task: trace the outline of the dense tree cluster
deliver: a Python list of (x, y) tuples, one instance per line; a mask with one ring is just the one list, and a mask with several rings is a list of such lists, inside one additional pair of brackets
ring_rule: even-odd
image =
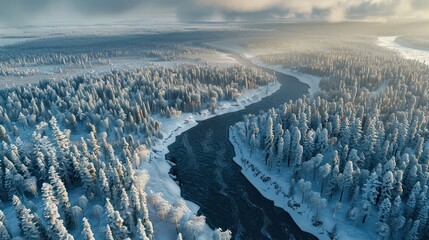
[(404, 59), (395, 53), (366, 44), (332, 47), (333, 51), (290, 52), (263, 56), (263, 60), (271, 64), (279, 64), (305, 72), (324, 76), (320, 86), (323, 91), (313, 96), (306, 96), (296, 101), (286, 103), (278, 109), (272, 109), (263, 115), (247, 117), (244, 123), (236, 125), (236, 129), (244, 142), (250, 147), (251, 154), (257, 150), (263, 152), (263, 162), (270, 171), (291, 171), (290, 179), (292, 187), (298, 186), (302, 193), (302, 201), (306, 201), (317, 210), (326, 205), (327, 198), (341, 208), (341, 202), (347, 202), (350, 207), (347, 212), (347, 219), (364, 223), (368, 217), (377, 218), (377, 233), (382, 239), (400, 238), (425, 239), (429, 237), (428, 210), (429, 147), (428, 124), (429, 69), (427, 65), (414, 61)]
[(338, 84), (342, 83), (348, 86), (354, 86), (359, 90), (364, 87), (370, 91), (378, 89), (384, 85), (394, 86), (406, 84), (409, 88), (418, 88), (417, 84), (422, 85), (423, 76), (428, 75), (429, 71), (425, 64), (417, 61), (411, 61), (401, 57), (399, 53), (379, 47), (373, 44), (360, 42), (342, 44), (339, 42), (337, 46), (327, 44), (326, 48), (322, 51), (318, 49), (295, 50), (287, 51), (287, 53), (269, 54), (260, 56), (261, 60), (267, 63), (275, 65), (281, 65), (285, 68), (295, 69), (301, 72), (317, 75), (323, 77), (319, 87), (326, 91), (339, 91)]
[[(209, 107), (215, 109), (217, 100), (234, 100), (242, 91), (272, 82), (275, 78), (258, 70), (236, 66), (228, 68), (189, 66), (171, 68), (149, 68), (126, 71), (114, 71), (95, 76), (83, 76), (64, 81), (50, 82), (46, 81), (38, 84), (6, 89), (0, 91), (0, 197), (3, 202), (13, 201), (22, 234), (26, 239), (72, 239), (72, 234), (81, 234), (86, 240), (95, 238), (90, 226), (99, 225), (105, 212), (107, 218), (105, 234), (107, 239), (152, 239), (155, 230), (149, 218), (149, 209), (153, 209), (157, 217), (174, 225), (182, 238), (195, 239), (203, 233), (205, 217), (192, 215), (182, 200), (171, 204), (160, 193), (144, 192), (149, 177), (146, 172), (138, 170), (140, 176), (137, 182), (135, 174), (141, 163), (147, 159), (148, 148), (153, 140), (161, 137), (161, 124), (152, 115), (157, 114), (170, 117), (179, 116), (181, 111), (196, 112)], [(0, 233), (4, 240), (12, 237), (7, 221), (0, 215)], [(39, 217), (34, 202), (38, 202), (39, 195), (43, 195), (43, 216)], [(82, 189), (83, 195), (74, 202), (68, 195), (70, 190)], [(217, 239), (229, 239), (230, 232), (217, 230), (213, 236)]]
[(91, 69), (93, 66), (102, 65), (111, 65), (111, 59), (120, 57), (125, 58), (142, 58), (140, 59), (152, 58), (163, 61), (190, 60), (201, 54), (216, 54), (215, 50), (203, 47), (191, 46), (180, 44), (163, 44), (150, 48), (145, 47), (138, 50), (132, 51), (126, 49), (120, 48), (116, 50), (109, 49), (80, 53), (69, 52), (69, 49), (63, 49), (61, 53), (55, 52), (50, 53), (42, 52), (38, 53), (19, 50), (19, 45), (11, 47), (13, 51), (6, 51), (2, 53), (0, 48), (0, 77), (23, 77), (35, 75), (41, 72), (40, 66), (57, 66), (60, 72), (62, 68), (69, 66), (74, 66)]

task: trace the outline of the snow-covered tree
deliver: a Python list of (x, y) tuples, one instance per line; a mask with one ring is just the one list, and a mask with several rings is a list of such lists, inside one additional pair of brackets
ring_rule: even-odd
[(378, 196), (379, 192), (378, 188), (379, 188), (380, 183), (378, 180), (378, 175), (374, 172), (373, 172), (368, 179), (364, 185), (362, 189), (362, 200), (363, 214), (364, 214), (362, 222), (365, 223), (366, 217), (370, 214), (372, 209), (376, 204), (376, 200)]
[(353, 168), (353, 164), (351, 161), (347, 161), (343, 173), (339, 178), (339, 184), (341, 187), (340, 201), (341, 203), (342, 199), (344, 191), (345, 191), (348, 193), (350, 189), (353, 185), (354, 184), (353, 179), (353, 172), (354, 172)]
[(83, 228), (82, 232), (83, 238), (85, 240), (95, 240), (94, 235), (92, 231), (91, 226), (89, 223), (87, 218), (83, 218)]
[(136, 234), (139, 240), (149, 240), (149, 239), (146, 235), (146, 233), (144, 225), (143, 225), (141, 220), (140, 217), (137, 221)]
[[(24, 236), (28, 239), (34, 240), (39, 239), (42, 237), (40, 234), (34, 218), (35, 218), (31, 211), (25, 207), (17, 196), (13, 196), (13, 204), (15, 208), (16, 214), (19, 221), (19, 225), (22, 232)], [(10, 236), (10, 231), (9, 234)]]
[(47, 231), (48, 229), (48, 237), (56, 239), (73, 239), (73, 237), (69, 234), (62, 221), (58, 212), (58, 208), (55, 202), (55, 198), (53, 194), (53, 189), (52, 185), (43, 182), (42, 190), (42, 194), (44, 202), (44, 219), (48, 226)]
[(230, 240), (232, 237), (232, 232), (230, 230), (222, 231), (222, 229), (220, 228), (216, 228), (213, 233), (212, 238), (214, 240)]
[(53, 187), (56, 198), (58, 199), (62, 210), (64, 214), (64, 218), (65, 224), (66, 226), (70, 226), (72, 222), (71, 206), (66, 188), (64, 184), (52, 165), (49, 169), (49, 175), (50, 183)]

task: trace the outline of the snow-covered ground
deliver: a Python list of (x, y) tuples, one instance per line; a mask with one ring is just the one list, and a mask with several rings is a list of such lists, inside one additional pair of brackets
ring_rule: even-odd
[[(291, 168), (285, 168), (288, 170), (279, 173), (275, 170), (269, 171), (260, 159), (263, 159), (263, 151), (250, 153), (250, 149), (241, 141), (239, 135), (234, 126), (230, 128), (229, 139), (233, 146), (236, 155), (233, 160), (242, 168), (241, 172), (264, 197), (273, 201), (275, 206), (282, 208), (290, 214), (297, 225), (304, 231), (311, 233), (322, 240), (329, 239), (328, 232), (331, 232), (335, 224), (337, 225), (336, 236), (340, 239), (360, 240), (363, 239), (377, 239), (376, 232), (375, 217), (368, 217), (367, 222), (364, 226), (346, 219), (347, 212), (349, 209), (349, 204), (344, 201), (341, 208), (334, 213), (333, 208), (337, 201), (329, 201), (327, 206), (319, 212), (319, 218), (324, 224), (317, 227), (312, 225), (312, 218), (314, 214), (306, 202), (301, 205), (301, 199), (302, 195), (296, 186), (294, 198), (286, 196), (289, 190), (290, 185), (289, 181), (291, 173)], [(320, 185), (313, 185), (313, 191), (320, 191)], [(332, 198), (338, 198), (335, 194)]]
[[(276, 81), (267, 86), (263, 86), (256, 89), (249, 90), (243, 93), (236, 102), (228, 101), (223, 101), (218, 104), (218, 108), (215, 114), (207, 110), (202, 111), (201, 114), (196, 114), (186, 113), (177, 118), (170, 118), (156, 117), (162, 124), (162, 133), (164, 137), (162, 140), (157, 140), (151, 148), (151, 156), (150, 161), (146, 162), (142, 167), (148, 171), (150, 175), (150, 180), (147, 185), (145, 191), (162, 192), (166, 200), (171, 204), (178, 199), (181, 199), (180, 189), (176, 182), (170, 177), (169, 172), (173, 163), (166, 162), (165, 156), (168, 152), (168, 146), (174, 142), (177, 136), (191, 128), (197, 125), (197, 121), (204, 120), (219, 115), (240, 110), (248, 105), (259, 101), (263, 98), (270, 95), (275, 92), (280, 88), (280, 84)], [(162, 222), (154, 221), (154, 228), (158, 239), (174, 239), (176, 235), (176, 231), (173, 225), (168, 225)], [(206, 232), (200, 239), (211, 239), (212, 230), (206, 224)], [(187, 204), (190, 210), (196, 214), (199, 208), (196, 204), (188, 201)], [(162, 235), (158, 235), (161, 229)], [(152, 221), (157, 217), (152, 217)]]
[(300, 81), (308, 85), (309, 87), (308, 92), (312, 95), (317, 92), (321, 90), (320, 89), (319, 85), (322, 78), (321, 77), (309, 74), (301, 73), (300, 72), (289, 69), (284, 68), (280, 65), (272, 65), (266, 64), (261, 61), (255, 56), (248, 56), (247, 58), (253, 63), (258, 66), (270, 69), (296, 78)]
[(382, 37), (378, 37), (377, 44), (380, 46), (397, 51), (402, 54), (404, 58), (409, 59), (417, 60), (423, 62), (425, 62), (428, 66), (429, 64), (429, 52), (428, 50), (416, 49), (407, 47), (402, 45), (397, 42), (396, 43), (397, 36), (380, 36)]

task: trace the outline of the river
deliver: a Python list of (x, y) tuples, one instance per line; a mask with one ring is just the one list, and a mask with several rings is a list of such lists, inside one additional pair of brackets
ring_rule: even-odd
[(382, 47), (383, 47), (399, 52), (404, 58), (408, 59), (417, 60), (421, 62), (425, 62), (428, 66), (429, 64), (429, 50), (419, 49), (406, 46), (402, 45), (400, 41), (398, 42), (397, 40), (398, 36), (385, 36), (381, 37), (378, 37), (378, 41), (377, 44)]
[[(195, 203), (200, 206), (200, 213), (206, 216), (207, 223), (212, 227), (219, 227), (232, 230), (234, 239), (317, 239), (316, 237), (301, 230), (296, 224), (288, 213), (282, 209), (274, 206), (273, 202), (263, 197), (258, 191), (240, 172), (241, 168), (232, 160), (235, 155), (234, 150), (228, 139), (228, 131), (230, 126), (242, 120), (244, 115), (251, 114), (257, 114), (270, 108), (279, 106), (289, 100), (298, 99), (308, 92), (308, 86), (302, 83), (298, 79), (269, 69), (262, 68), (265, 72), (274, 73), (281, 84), (281, 88), (273, 94), (239, 111), (218, 116), (200, 122), (194, 127), (180, 135), (173, 144), (169, 146), (169, 154), (165, 157), (176, 164), (171, 170), (179, 184), (181, 189), (182, 197)], [(256, 66), (243, 58), (234, 56), (239, 62), (248, 66)]]

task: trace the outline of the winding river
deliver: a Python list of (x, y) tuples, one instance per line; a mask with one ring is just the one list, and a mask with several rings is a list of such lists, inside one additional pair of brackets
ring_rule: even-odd
[[(169, 146), (169, 154), (165, 157), (177, 165), (170, 170), (176, 176), (181, 188), (183, 197), (199, 205), (201, 213), (207, 217), (207, 223), (212, 227), (219, 227), (232, 230), (234, 239), (318, 239), (312, 235), (301, 230), (296, 224), (288, 213), (282, 209), (274, 206), (273, 202), (263, 197), (258, 191), (240, 172), (241, 168), (232, 160), (235, 155), (234, 150), (228, 139), (228, 131), (230, 126), (242, 120), (244, 115), (255, 114), (273, 107), (277, 107), (287, 101), (297, 99), (307, 92), (308, 86), (302, 83), (298, 79), (278, 72), (274, 72), (282, 87), (278, 91), (256, 103), (249, 105), (244, 109), (236, 112), (224, 114), (198, 123), (198, 125), (178, 136), (175, 142)], [(234, 56), (239, 62), (248, 66), (258, 67), (239, 56)], [(260, 68), (267, 72), (273, 73), (273, 70)]]

